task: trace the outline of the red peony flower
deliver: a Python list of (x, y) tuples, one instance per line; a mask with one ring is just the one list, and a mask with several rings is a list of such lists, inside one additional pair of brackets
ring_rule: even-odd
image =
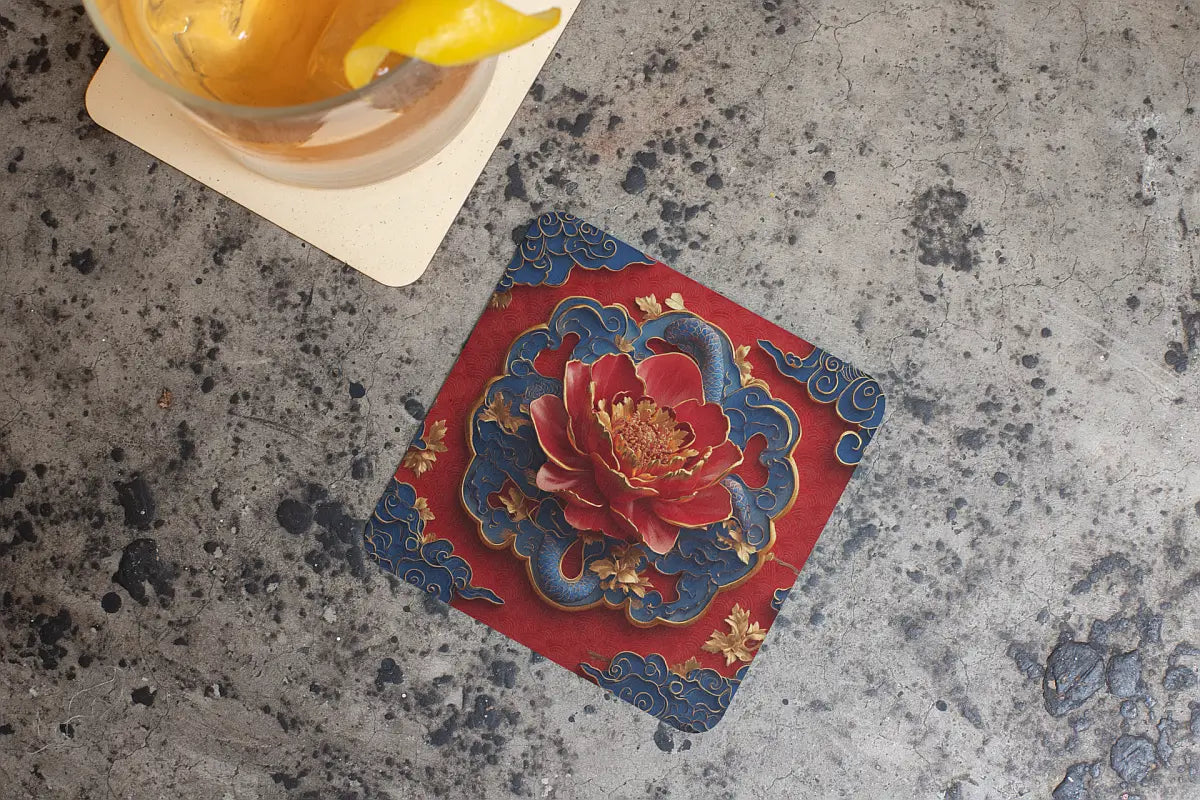
[(530, 413), (540, 444), (548, 459), (537, 474), (537, 487), (555, 494), (563, 503), (566, 521), (576, 529), (601, 532), (625, 541), (643, 541), (656, 553), (667, 553), (675, 543), (680, 528), (697, 528), (727, 519), (732, 515), (731, 495), (719, 481), (743, 461), (742, 450), (728, 439), (730, 424), (719, 404), (704, 402), (702, 376), (694, 360), (679, 352), (651, 356), (637, 364), (626, 354), (607, 354), (590, 365), (576, 360), (566, 364), (563, 398), (547, 394), (530, 403)]

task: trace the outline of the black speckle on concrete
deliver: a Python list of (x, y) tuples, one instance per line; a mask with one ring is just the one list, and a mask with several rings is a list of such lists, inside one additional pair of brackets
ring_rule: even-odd
[(879, 530), (875, 524), (868, 523), (863, 525), (856, 526), (852, 533), (842, 543), (843, 556), (847, 557), (851, 556), (858, 551), (869, 542), (878, 538)]
[(504, 192), (505, 200), (515, 199), (528, 202), (528, 197), (519, 162), (519, 157), (514, 157), (513, 161), (506, 170), (507, 182)]
[(48, 670), (57, 668), (60, 659), (65, 656), (67, 651), (59, 645), (60, 640), (71, 637), (72, 621), (70, 613), (65, 609), (61, 609), (55, 616), (49, 617), (44, 614), (38, 614), (33, 621), (33, 625), (36, 630), (39, 643), (38, 654), (42, 661), (43, 667)]
[(1163, 686), (1170, 692), (1176, 692), (1189, 689), (1197, 685), (1198, 680), (1196, 672), (1188, 666), (1176, 665), (1168, 668), (1165, 673), (1162, 682)]
[(414, 398), (409, 398), (404, 401), (404, 410), (415, 420), (420, 421), (424, 419), (426, 415), (426, 410), (421, 402)]
[(466, 727), (474, 729), (483, 728), (490, 731), (496, 730), (503, 721), (503, 716), (497, 707), (494, 699), (487, 694), (478, 694), (475, 699), (473, 708), (467, 715), (465, 721)]
[(122, 600), (119, 594), (115, 592), (108, 592), (102, 597), (101, 602), (102, 609), (107, 613), (111, 614), (119, 611), (122, 605)]
[(921, 398), (913, 396), (904, 396), (903, 403), (905, 407), (913, 417), (920, 419), (922, 423), (927, 425), (934, 420), (935, 412), (935, 402), (930, 399)]
[(288, 532), (294, 535), (300, 535), (307, 531), (313, 522), (313, 509), (309, 504), (290, 498), (286, 498), (278, 504), (276, 511), (276, 518), (280, 525)]
[(360, 544), (361, 534), (365, 521), (353, 518), (347, 514), (341, 502), (322, 502), (316, 506), (313, 519), (322, 530), (316, 534), (317, 547), (305, 552), (304, 559), (317, 574), (328, 572), (338, 574), (344, 566), (352, 576), (365, 580), (367, 576), (363, 554)]
[(658, 749), (666, 753), (670, 753), (674, 751), (675, 747), (673, 732), (671, 728), (664, 723), (660, 722), (657, 727), (653, 736), (653, 740)]
[(27, 473), (21, 469), (15, 469), (6, 474), (0, 472), (0, 499), (8, 499), (14, 497), (17, 487), (24, 483), (27, 477)]
[(1115, 741), (1110, 751), (1110, 764), (1114, 770), (1124, 781), (1134, 784), (1142, 784), (1156, 766), (1156, 756), (1154, 744), (1147, 737), (1124, 734)]
[(956, 436), (956, 442), (960, 445), (975, 452), (981, 451), (986, 442), (986, 429), (981, 427), (966, 429)]
[(194, 457), (196, 447), (190, 427), (186, 421), (181, 421), (177, 427), (176, 432), (176, 437), (179, 449), (179, 458), (181, 462), (190, 460)]
[(1089, 800), (1088, 781), (1097, 767), (1092, 764), (1084, 762), (1071, 765), (1068, 769), (1064, 778), (1053, 791), (1052, 800)]
[(1090, 644), (1073, 641), (1066, 641), (1059, 644), (1051, 653), (1047, 661), (1047, 667), (1043, 680), (1043, 695), (1045, 707), (1051, 715), (1059, 717), (1081, 706), (1102, 687), (1105, 678), (1104, 661), (1101, 651)]
[(377, 689), (382, 690), (385, 684), (400, 684), (403, 679), (403, 673), (394, 660), (389, 657), (381, 659), (375, 679), (375, 685)]
[(283, 772), (274, 772), (269, 775), (276, 785), (282, 785), (285, 790), (290, 791), (299, 787), (301, 782), (299, 778)]
[(362, 383), (355, 381), (350, 381), (348, 387), (348, 392), (351, 399), (359, 399), (365, 396), (366, 390)]
[(634, 161), (640, 166), (645, 169), (654, 169), (657, 165), (657, 154), (651, 150), (637, 152), (634, 157)]
[(429, 742), (435, 746), (441, 747), (446, 745), (453, 740), (454, 735), (459, 727), (459, 720), (457, 711), (452, 711), (449, 717), (436, 729), (429, 736)]
[(12, 725), (8, 724), (0, 725), (0, 735), (13, 735), (15, 731)]
[(118, 495), (118, 501), (124, 510), (124, 521), (126, 526), (133, 527), (142, 530), (148, 530), (155, 520), (156, 504), (149, 486), (139, 474), (135, 474), (128, 482), (114, 482)]
[(493, 685), (510, 689), (516, 685), (517, 668), (516, 662), (498, 659), (491, 662), (490, 669), (490, 679)]
[(1164, 355), (1164, 362), (1178, 373), (1186, 372), (1189, 366), (1192, 355), (1200, 345), (1200, 310), (1193, 312), (1181, 312), (1180, 318), (1181, 332), (1181, 341), (1172, 341), (1168, 343), (1168, 348)]
[(1010, 644), (1006, 651), (1009, 657), (1013, 659), (1019, 671), (1029, 680), (1042, 680), (1044, 669), (1036, 656), (1030, 651), (1015, 644)]
[(1155, 745), (1156, 756), (1159, 763), (1165, 766), (1169, 765), (1174, 752), (1174, 748), (1171, 742), (1170, 732), (1174, 727), (1174, 722), (1169, 719), (1160, 719), (1156, 726), (1156, 730), (1158, 734), (1158, 739)]
[(133, 690), (131, 693), (131, 698), (133, 703), (142, 705), (148, 707), (153, 706), (157, 692), (152, 690), (148, 687), (143, 686)]
[(214, 265), (223, 266), (230, 262), (229, 255), (236, 253), (242, 249), (246, 242), (245, 236), (224, 236), (210, 255)]
[(81, 251), (73, 251), (68, 254), (69, 264), (85, 276), (93, 272), (97, 264), (94, 252), (91, 247)]
[(373, 465), (370, 459), (365, 456), (361, 456), (352, 460), (351, 467), (351, 477), (356, 480), (362, 480), (371, 477), (373, 473)]
[(635, 165), (630, 167), (621, 185), (624, 190), (630, 194), (637, 194), (644, 190), (646, 185), (646, 178), (644, 170), (639, 166)]
[(1086, 576), (1071, 587), (1070, 591), (1071, 595), (1079, 595), (1089, 591), (1103, 578), (1119, 570), (1124, 571), (1131, 569), (1131, 564), (1127, 556), (1121, 553), (1111, 553), (1099, 559), (1089, 570)]
[(724, 186), (723, 180), (719, 174), (714, 173), (707, 178), (705, 183), (708, 188), (715, 190), (721, 190)]
[(42, 614), (42, 620), (37, 627), (37, 638), (41, 640), (41, 643), (48, 646), (58, 644), (60, 639), (71, 632), (71, 612), (64, 608), (57, 614), (48, 618)]
[(836, 185), (837, 179), (836, 172), (832, 170), (828, 170), (823, 174), (822, 178), (825, 183), (830, 186)]
[(964, 792), (960, 781), (953, 781), (943, 792), (940, 800), (964, 800)]
[(1131, 698), (1140, 692), (1142, 680), (1142, 668), (1140, 652), (1135, 650), (1125, 653), (1114, 655), (1109, 661), (1107, 671), (1107, 682), (1110, 693), (1119, 698)]
[(1037, 355), (1027, 354), (1021, 357), (1021, 363), (1023, 367), (1030, 369), (1035, 368), (1039, 362)]
[(998, 471), (993, 474), (993, 482), (998, 486), (1002, 486), (1007, 485), (1010, 481), (1010, 477), (1006, 472)]
[(974, 240), (983, 237), (984, 231), (980, 225), (966, 221), (964, 217), (969, 203), (966, 194), (948, 185), (931, 187), (916, 197), (912, 206), (911, 233), (917, 240), (917, 254), (919, 263), (931, 266), (948, 265), (955, 271), (970, 271), (981, 261), (974, 245)]
[(148, 604), (148, 596), (144, 585), (149, 583), (163, 605), (167, 604), (166, 600), (175, 596), (173, 582), (178, 573), (173, 565), (167, 564), (160, 560), (156, 541), (148, 538), (140, 538), (131, 542), (124, 548), (117, 571), (113, 576), (113, 581), (125, 589), (131, 598), (143, 605)]
[(568, 122), (565, 118), (560, 120), (557, 125), (558, 129), (567, 131), (572, 137), (577, 138), (582, 137), (587, 131), (593, 119), (593, 114), (588, 112), (584, 112), (576, 115), (574, 122)]
[(1162, 643), (1162, 632), (1163, 616), (1152, 614), (1144, 608), (1138, 612), (1135, 620), (1139, 631), (1139, 641), (1141, 645)]

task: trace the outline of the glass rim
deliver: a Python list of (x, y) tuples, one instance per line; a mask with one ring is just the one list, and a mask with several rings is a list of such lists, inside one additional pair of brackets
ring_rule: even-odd
[(153, 72), (116, 38), (97, 5), (97, 0), (82, 0), (89, 19), (111, 51), (116, 53), (144, 81), (186, 106), (227, 115), (253, 119), (274, 119), (299, 116), (326, 111), (345, 105), (393, 82), (417, 66), (417, 59), (407, 59), (387, 74), (361, 87), (327, 98), (309, 103), (280, 106), (253, 106), (226, 102), (202, 96), (168, 82)]

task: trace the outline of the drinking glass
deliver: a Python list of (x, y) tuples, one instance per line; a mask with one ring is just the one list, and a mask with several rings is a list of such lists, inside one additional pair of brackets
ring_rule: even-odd
[[(165, 0), (83, 0), (90, 17), (113, 54), (127, 62), (144, 83), (179, 108), (238, 161), (254, 172), (279, 181), (316, 188), (345, 188), (379, 181), (409, 170), (437, 153), (463, 129), (482, 99), (496, 68), (494, 57), (466, 66), (438, 67), (415, 59), (399, 60), (387, 73), (361, 88), (314, 101), (287, 105), (225, 103), (204, 90), (204, 82), (176, 73), (177, 81), (163, 79), (164, 63), (146, 63), (162, 54), (147, 46), (143, 25), (129, 9), (139, 3), (161, 5)], [(304, 4), (295, 0), (260, 0), (258, 6), (276, 3), (294, 13), (304, 14)], [(196, 3), (221, 3), (240, 10), (241, 0), (192, 0)]]

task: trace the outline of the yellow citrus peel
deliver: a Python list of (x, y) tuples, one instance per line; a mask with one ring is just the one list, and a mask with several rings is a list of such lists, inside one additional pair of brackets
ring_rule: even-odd
[(560, 9), (554, 8), (534, 14), (525, 14), (494, 0), (404, 0), (358, 38), (344, 59), (345, 76), (355, 90), (369, 83), (389, 54), (394, 53), (444, 67), (469, 64), (519, 46), (556, 27), (560, 18)]

